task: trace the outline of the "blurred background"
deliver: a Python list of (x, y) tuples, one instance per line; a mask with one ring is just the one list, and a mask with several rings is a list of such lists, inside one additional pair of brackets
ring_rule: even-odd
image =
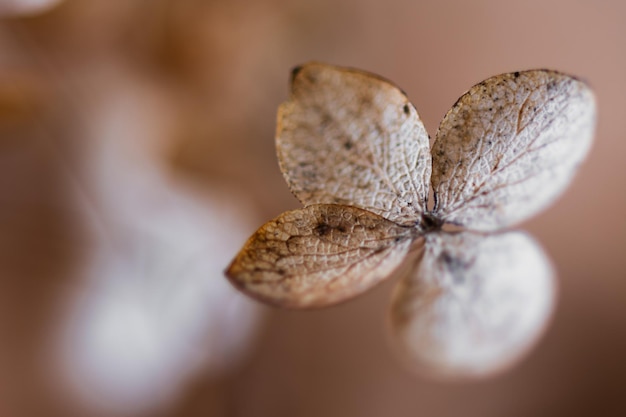
[[(0, 0), (0, 416), (413, 416), (624, 416), (626, 377), (626, 164), (622, 161), (626, 150), (626, 3), (615, 1), (493, 1), (221, 0)], [(362, 68), (393, 80), (407, 92), (432, 136), (445, 112), (469, 86), (500, 72), (542, 67), (569, 72), (588, 80), (598, 96), (599, 116), (595, 145), (571, 187), (551, 208), (519, 227), (531, 232), (551, 256), (559, 273), (559, 302), (552, 322), (536, 348), (514, 369), (481, 382), (443, 383), (410, 373), (393, 355), (387, 340), (386, 317), (392, 281), (351, 302), (322, 311), (294, 312), (265, 308), (234, 293), (221, 274), (246, 238), (265, 221), (299, 205), (287, 189), (276, 162), (273, 139), (276, 108), (287, 96), (289, 69), (310, 59)]]

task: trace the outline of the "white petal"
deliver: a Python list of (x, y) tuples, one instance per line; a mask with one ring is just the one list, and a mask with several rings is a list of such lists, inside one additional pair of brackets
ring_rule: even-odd
[(89, 83), (89, 110), (80, 124), (87, 127), (82, 137), (84, 165), (79, 181), (84, 181), (88, 205), (81, 206), (90, 219), (87, 227), (90, 245), (84, 247), (86, 260), (63, 315), (59, 336), (59, 383), (64, 380), (66, 391), (90, 411), (84, 415), (126, 415), (149, 414), (176, 401), (199, 371), (206, 376), (217, 376), (242, 359), (250, 346), (262, 315), (258, 305), (232, 288), (222, 274), (225, 263), (246, 235), (255, 217), (250, 201), (229, 188), (227, 192), (213, 188), (201, 196), (173, 179), (162, 150), (170, 145), (177, 132), (171, 98), (146, 80), (134, 77), (128, 72), (102, 68)]
[(401, 349), (412, 362), (434, 374), (450, 377), (474, 377), (490, 374), (516, 361), (537, 340), (551, 313), (555, 293), (552, 268), (539, 246), (528, 236), (518, 232), (487, 236), (467, 232), (452, 234), (442, 232), (428, 235), (423, 259), (415, 272), (400, 283), (395, 293), (392, 308), (392, 329)]

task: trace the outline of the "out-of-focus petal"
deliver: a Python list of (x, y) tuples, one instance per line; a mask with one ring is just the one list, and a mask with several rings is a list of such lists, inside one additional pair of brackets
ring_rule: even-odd
[[(222, 275), (230, 257), (255, 223), (249, 201), (234, 190), (211, 189), (200, 195), (173, 178), (166, 162), (164, 150), (175, 133), (174, 112), (166, 105), (168, 96), (123, 73), (105, 71), (97, 76), (105, 84), (93, 89), (95, 105), (89, 109), (84, 145), (84, 197), (95, 242), (81, 274), (84, 278), (68, 305), (63, 324), (62, 367), (76, 393), (89, 407), (125, 414), (145, 412), (171, 403), (195, 374), (202, 373), (212, 378), (239, 361), (249, 346), (260, 317), (258, 305), (237, 292)], [(111, 80), (116, 88), (108, 89)]]
[(22, 15), (26, 16), (44, 13), (63, 1), (64, 0), (0, 0), (0, 17), (22, 16)]
[(555, 293), (552, 267), (539, 246), (527, 235), (516, 232), (487, 236), (465, 232), (455, 234), (441, 233), (427, 235), (426, 247), (421, 263), (413, 273), (400, 282), (395, 292), (391, 312), (392, 331), (399, 347), (410, 362), (434, 374), (446, 377), (474, 377), (487, 375), (515, 362), (537, 339), (551, 314)]

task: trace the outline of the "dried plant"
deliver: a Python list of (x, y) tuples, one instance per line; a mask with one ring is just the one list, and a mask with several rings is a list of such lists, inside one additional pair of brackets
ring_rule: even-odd
[[(497, 75), (474, 86), (457, 101), (441, 122), (432, 146), (415, 109), (401, 90), (383, 78), (363, 72), (311, 62), (293, 70), (290, 99), (279, 107), (276, 142), (280, 166), (290, 188), (305, 207), (284, 213), (263, 226), (250, 238), (227, 270), (227, 276), (241, 291), (270, 304), (294, 308), (322, 307), (352, 298), (399, 271), (403, 272), (392, 301), (391, 318), (393, 334), (409, 358), (426, 370), (445, 376), (475, 376), (489, 374), (515, 361), (537, 338), (551, 314), (554, 296), (553, 269), (541, 248), (526, 234), (503, 230), (546, 208), (565, 188), (590, 147), (595, 123), (595, 100), (587, 84), (556, 71), (534, 70)], [(429, 184), (435, 201), (428, 206)]]

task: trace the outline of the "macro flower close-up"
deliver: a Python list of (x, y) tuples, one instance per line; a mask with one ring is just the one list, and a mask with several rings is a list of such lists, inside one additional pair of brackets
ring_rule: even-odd
[(288, 211), (265, 224), (247, 242), (226, 271), (233, 285), (255, 298), (274, 305), (293, 308), (319, 308), (348, 300), (392, 276), (400, 278), (391, 302), (391, 333), (404, 357), (424, 371), (446, 377), (473, 377), (491, 374), (515, 362), (537, 339), (551, 315), (555, 296), (554, 270), (540, 246), (526, 233), (507, 230), (543, 210), (564, 191), (589, 149), (592, 141), (596, 115), (594, 94), (582, 80), (552, 70), (531, 70), (503, 74), (486, 79), (466, 92), (443, 118), (432, 144), (415, 108), (402, 90), (383, 78), (361, 71), (311, 62), (293, 70), (290, 99), (279, 107), (276, 140), (279, 165), (288, 185), (305, 208)]
[(320, 417), (502, 417), (625, 417), (623, 389), (626, 378), (626, 222), (625, 165), (626, 97), (626, 2), (405, 1), (303, 0), (0, 0), (0, 417)]

